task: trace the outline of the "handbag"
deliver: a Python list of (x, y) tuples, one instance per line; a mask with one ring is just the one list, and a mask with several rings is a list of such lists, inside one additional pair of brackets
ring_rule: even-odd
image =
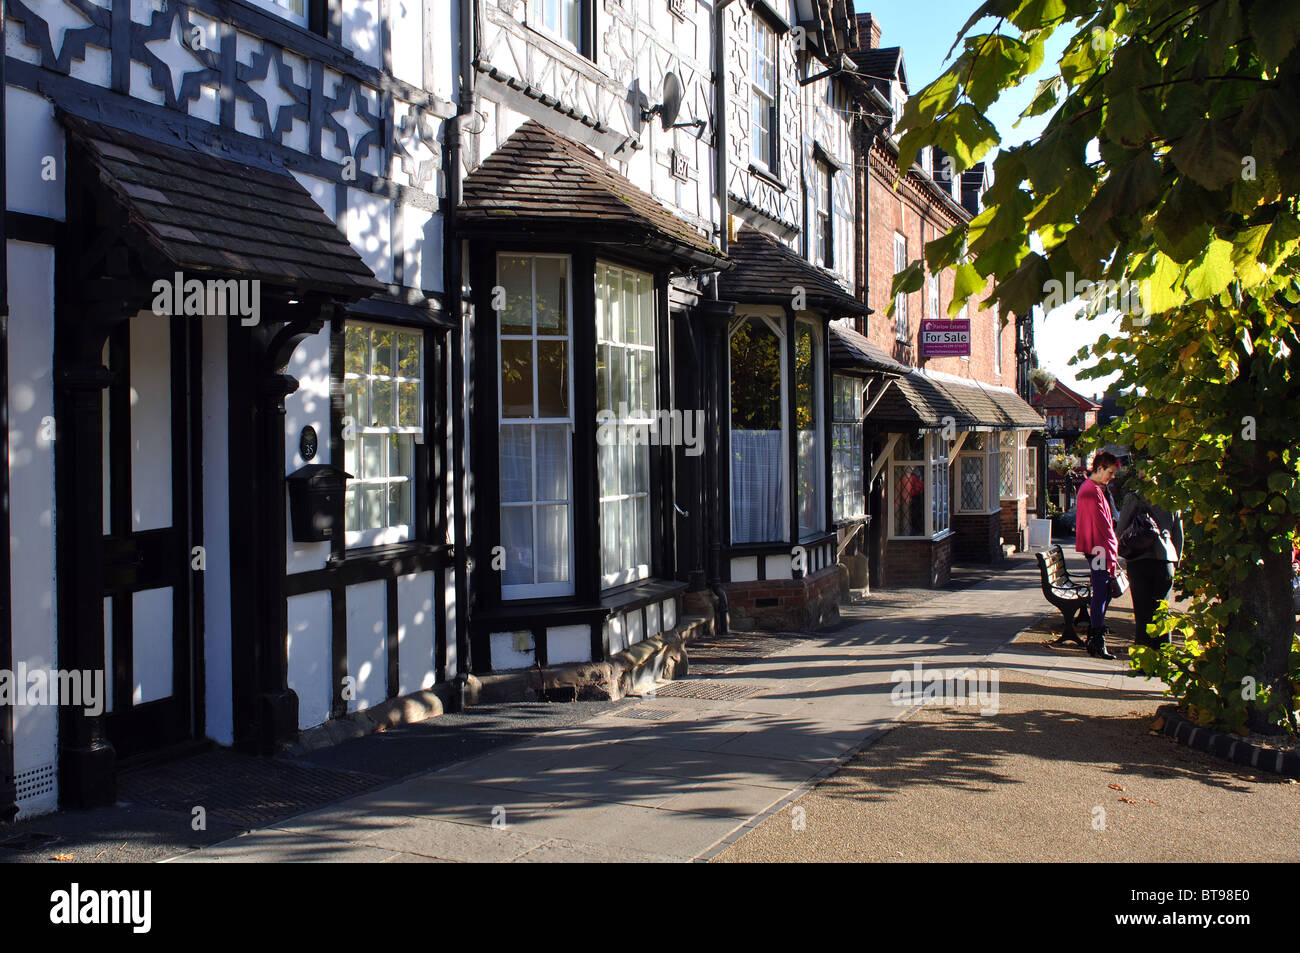
[(1150, 510), (1144, 507), (1132, 520), (1118, 540), (1118, 555), (1125, 559), (1158, 558), (1166, 558), (1166, 551), (1164, 545), (1164, 534), (1160, 529)]
[(1122, 596), (1129, 589), (1129, 579), (1125, 570), (1117, 566), (1115, 574), (1109, 577), (1109, 594), (1112, 599)]

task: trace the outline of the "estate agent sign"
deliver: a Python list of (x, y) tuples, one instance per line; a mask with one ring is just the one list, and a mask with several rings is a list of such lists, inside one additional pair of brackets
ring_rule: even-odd
[(920, 324), (921, 352), (922, 357), (970, 356), (970, 319), (923, 319)]

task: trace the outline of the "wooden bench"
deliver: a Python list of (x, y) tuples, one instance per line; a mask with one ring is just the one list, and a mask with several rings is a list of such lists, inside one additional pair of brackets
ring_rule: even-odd
[(1066, 567), (1063, 553), (1060, 544), (1055, 544), (1047, 551), (1036, 554), (1041, 576), (1041, 586), (1045, 598), (1061, 612), (1064, 622), (1064, 632), (1053, 644), (1072, 641), (1081, 647), (1085, 647), (1085, 639), (1077, 633), (1076, 626), (1082, 626), (1086, 632), (1090, 607), (1091, 590), (1089, 582), (1080, 582), (1074, 579)]

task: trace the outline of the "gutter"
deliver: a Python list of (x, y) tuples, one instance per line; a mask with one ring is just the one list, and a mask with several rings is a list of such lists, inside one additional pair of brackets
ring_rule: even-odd
[(463, 276), (463, 252), (457, 217), (462, 188), (461, 176), (462, 120), (473, 111), (477, 75), (473, 63), (477, 55), (479, 15), (478, 0), (458, 0), (459, 24), (459, 88), (455, 114), (444, 122), (444, 159), (445, 195), (443, 247), (444, 259), (444, 294), (456, 317), (455, 326), (451, 332), (450, 363), (454, 414), (452, 422), (452, 467), (454, 507), (453, 517), (456, 669), (453, 702), (457, 710), (463, 710), (471, 665), (468, 631), (469, 600), (467, 564), (467, 504), (464, 473), (467, 469), (463, 396), (465, 392), (465, 294)]
[[(0, 369), (0, 379), (5, 385), (5, 393), (0, 396), (0, 432), (3, 438), (6, 458), (8, 460), (8, 408), (7, 391), (8, 315), (7, 229), (5, 220), (7, 216), (6, 148), (0, 148), (0, 355), (5, 356), (6, 367)], [(9, 822), (17, 812), (14, 761), (13, 706), (5, 706), (0, 713), (0, 825)], [(12, 606), (8, 560), (4, 560), (5, 572), (0, 584), (0, 592), (3, 596), (3, 616), (0, 620), (0, 667), (12, 669)], [(0, 478), (0, 521), (7, 537), (9, 526), (9, 508), (8, 475), (7, 470)], [(6, 56), (0, 52), (0, 134), (6, 135)], [(5, 4), (0, 3), (0, 51), (4, 50), (6, 38), (6, 19)]]

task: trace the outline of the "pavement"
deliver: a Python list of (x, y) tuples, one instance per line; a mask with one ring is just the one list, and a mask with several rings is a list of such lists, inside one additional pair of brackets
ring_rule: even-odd
[[(174, 858), (184, 862), (370, 861), (377, 862), (502, 861), (524, 862), (585, 861), (674, 862), (709, 859), (827, 776), (916, 707), (909, 697), (897, 698), (895, 673), (919, 665), (948, 669), (975, 666), (1044, 613), (1032, 556), (1008, 560), (1002, 571), (960, 591), (942, 591), (916, 606), (845, 606), (839, 628), (796, 640), (774, 654), (661, 686), (657, 692), (562, 728), (308, 812)], [(1063, 652), (1060, 666), (1085, 656)], [(1117, 661), (1111, 674), (1123, 680)]]
[[(991, 571), (962, 569), (952, 590), (887, 593), (844, 607), (840, 626), (802, 637), (736, 636), (691, 647), (692, 674), (644, 696), (615, 703), (531, 704), (478, 709), (342, 744), (287, 763), (218, 751), (192, 769), (166, 766), (125, 785), (132, 799), (104, 812), (75, 812), (26, 822), (29, 834), (50, 831), (63, 840), (0, 860), (90, 860), (414, 862), (646, 862), (791, 860), (1186, 859), (1194, 841), (1197, 859), (1296, 859), (1296, 837), (1272, 818), (1292, 816), (1300, 788), (1216, 762), (1146, 732), (1163, 686), (1128, 674), (1122, 639), (1112, 662), (1046, 644), (1060, 618), (1042, 599), (1034, 557), (1020, 554)], [(983, 676), (941, 707), (924, 692), (934, 674), (961, 672)], [(210, 775), (274, 771), (260, 789), (289, 792), (249, 805), (247, 780), (213, 789)], [(207, 831), (189, 832), (189, 804), (212, 805)], [(1111, 624), (1123, 635), (1132, 631), (1128, 596), (1112, 608)]]

